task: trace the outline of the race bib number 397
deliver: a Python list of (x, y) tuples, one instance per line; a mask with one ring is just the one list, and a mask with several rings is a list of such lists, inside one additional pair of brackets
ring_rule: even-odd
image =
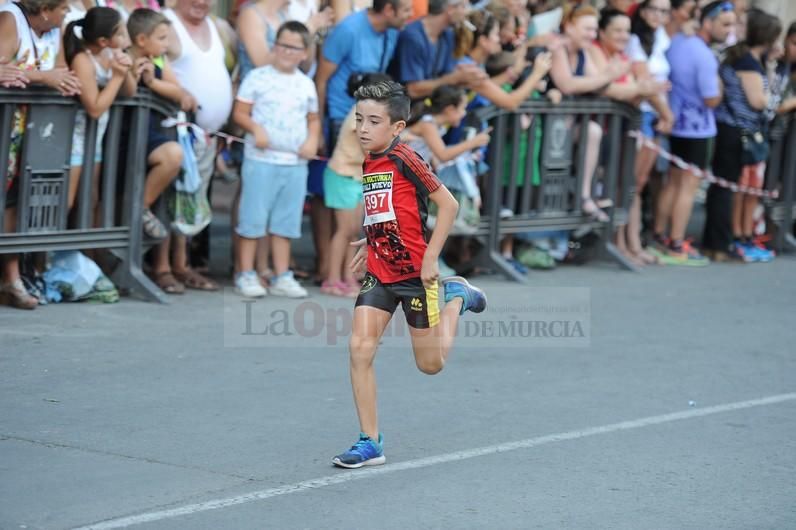
[(363, 190), (365, 209), (365, 213), (364, 226), (395, 220), (396, 219), (393, 207), (392, 199), (393, 185), (393, 172), (387, 172), (385, 173), (379, 173), (363, 175)]

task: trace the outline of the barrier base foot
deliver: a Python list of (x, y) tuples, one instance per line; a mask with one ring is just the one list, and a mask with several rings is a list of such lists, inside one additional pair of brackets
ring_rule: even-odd
[(616, 245), (610, 242), (606, 242), (604, 247), (607, 254), (617, 262), (625, 269), (634, 272), (641, 272), (641, 270), (638, 266), (634, 264), (623, 254), (619, 250)]
[(134, 296), (141, 298), (146, 301), (167, 304), (169, 303), (167, 295), (137, 266), (128, 266), (123, 262), (116, 269), (112, 275), (111, 279), (115, 285), (124, 290), (128, 291)]
[(490, 249), (488, 256), (490, 262), (503, 274), (511, 280), (522, 283), (526, 283), (528, 280), (527, 276), (520, 273), (511, 265), (507, 261), (499, 252)]
[(784, 236), (785, 248), (781, 249), (784, 251), (796, 251), (796, 237), (789, 233)]

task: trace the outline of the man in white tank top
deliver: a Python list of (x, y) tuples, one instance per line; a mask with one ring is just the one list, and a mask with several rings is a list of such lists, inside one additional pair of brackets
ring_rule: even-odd
[[(232, 83), (225, 65), (225, 50), (217, 29), (209, 16), (210, 2), (206, 0), (177, 0), (174, 9), (167, 9), (163, 13), (172, 23), (172, 31), (167, 55), (173, 70), (181, 86), (195, 99), (196, 123), (209, 133), (220, 130), (228, 120), (233, 105)], [(173, 266), (174, 275), (188, 287), (204, 290), (217, 290), (218, 286), (189, 267), (185, 236), (175, 236), (175, 256)], [(200, 139), (193, 144), (199, 170), (203, 183), (201, 193), (206, 193), (215, 168), (216, 146), (216, 137), (206, 136), (204, 143)], [(164, 250), (168, 254), (168, 242), (164, 242)]]
[(219, 34), (209, 15), (210, 2), (203, 0), (177, 0), (175, 8), (165, 10), (164, 13), (172, 23), (173, 30), (168, 52), (168, 58), (181, 86), (193, 95), (198, 103), (197, 124), (209, 131), (216, 131), (226, 123), (232, 108), (233, 100), (231, 81), (225, 65), (225, 51)]

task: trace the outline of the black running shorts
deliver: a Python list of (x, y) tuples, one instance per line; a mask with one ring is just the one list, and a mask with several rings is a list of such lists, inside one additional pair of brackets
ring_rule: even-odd
[(670, 140), (671, 154), (679, 157), (686, 162), (694, 165), (703, 170), (709, 168), (713, 159), (714, 142), (714, 138), (696, 139), (676, 137), (672, 136)]
[(400, 302), (407, 322), (412, 327), (418, 329), (424, 329), (436, 326), (439, 322), (439, 290), (437, 282), (433, 287), (425, 289), (420, 278), (414, 278), (394, 283), (386, 284), (382, 283), (372, 274), (368, 272), (365, 277), (362, 287), (354, 306), (368, 306), (383, 310), (393, 314)]

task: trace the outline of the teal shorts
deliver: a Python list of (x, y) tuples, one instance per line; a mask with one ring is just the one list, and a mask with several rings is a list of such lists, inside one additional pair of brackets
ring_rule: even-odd
[(329, 208), (340, 210), (349, 210), (354, 209), (363, 202), (362, 183), (351, 177), (340, 175), (327, 166), (324, 171), (323, 179), (324, 195), (324, 203)]

